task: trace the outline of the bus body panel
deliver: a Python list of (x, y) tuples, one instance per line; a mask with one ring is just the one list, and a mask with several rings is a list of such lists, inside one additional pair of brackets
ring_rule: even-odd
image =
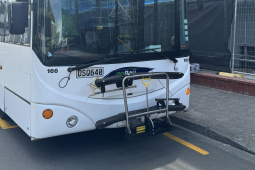
[[(35, 54), (32, 51), (32, 56), (33, 64), (31, 78), (32, 76), (31, 87), (31, 100), (33, 103), (42, 104), (60, 105), (75, 109), (75, 110), (79, 110), (87, 100), (87, 97), (83, 96), (80, 96), (80, 94), (84, 93), (83, 87), (87, 85), (82, 82), (77, 84), (80, 84), (80, 88), (75, 87), (75, 82), (71, 81), (76, 79), (75, 74), (71, 74), (71, 78), (66, 88), (61, 88), (57, 85), (59, 85), (59, 81), (64, 77), (68, 76), (67, 67), (49, 67), (43, 66)], [(58, 73), (48, 73), (48, 69), (54, 69), (58, 68)]]
[[(54, 104), (61, 105), (73, 108), (79, 110), (86, 101), (87, 101), (88, 97), (92, 98), (103, 99), (115, 99), (117, 98), (123, 100), (123, 95), (122, 90), (112, 92), (103, 94), (91, 95), (90, 87), (87, 85), (96, 77), (86, 78), (77, 78), (76, 71), (73, 71), (70, 76), (70, 79), (65, 88), (60, 88), (58, 84), (64, 85), (66, 84), (68, 75), (67, 68), (66, 66), (48, 67), (42, 65), (36, 55), (33, 52), (32, 85), (32, 102), (36, 103), (45, 104)], [(112, 71), (120, 68), (131, 67), (141, 67), (152, 68), (154, 72), (176, 72), (174, 69), (174, 63), (171, 61), (166, 59), (164, 60), (146, 61), (142, 62), (124, 63), (115, 64), (97, 65), (91, 66), (96, 68), (100, 67), (104, 68), (104, 74), (101, 78), (107, 75)], [(177, 58), (178, 62), (176, 66), (178, 68), (178, 72), (182, 72), (186, 75), (182, 78), (177, 80), (170, 80), (170, 93), (173, 94), (183, 87), (190, 83), (189, 68), (189, 62), (182, 62), (190, 57), (185, 57), (183, 58)], [(135, 97), (140, 95), (144, 95), (146, 90), (141, 80), (138, 80), (133, 83), (138, 87), (129, 89), (126, 92), (134, 94), (128, 97)], [(157, 91), (164, 88), (165, 84), (165, 80), (157, 80), (149, 85), (149, 92)], [(116, 85), (112, 85), (111, 84), (112, 88), (106, 87), (106, 90), (116, 89)], [(49, 73), (49, 70), (56, 70), (57, 68), (58, 72)], [(60, 80), (66, 77), (62, 82)], [(96, 92), (100, 92), (98, 89)], [(61, 100), (58, 99), (61, 97)]]
[(31, 84), (30, 77), (30, 59), (31, 59), (30, 55), (31, 49), (30, 47), (5, 43), (0, 42), (0, 48), (1, 46), (0, 55), (0, 59), (2, 67), (0, 75), (0, 92), (1, 98), (0, 96), (1, 109), (11, 118), (12, 118), (23, 131), (30, 136), (30, 112), (31, 114), (30, 105), (30, 95), (31, 89), (30, 82)]
[[(176, 66), (178, 68), (177, 72), (181, 72), (185, 74), (184, 75), (181, 79), (175, 80), (173, 79), (169, 81), (169, 90), (171, 94), (172, 95), (173, 95), (179, 91), (182, 88), (189, 84), (190, 84), (190, 69), (189, 58), (188, 56), (186, 57), (176, 59), (178, 60), (178, 62)], [(169, 65), (162, 65), (162, 67), (174, 67), (171, 64)], [(166, 84), (166, 80), (160, 80), (162, 84)], [(176, 71), (171, 69), (170, 73), (171, 72), (176, 72)]]
[(30, 102), (30, 89), (31, 91), (30, 84), (30, 57), (31, 59), (30, 55), (31, 47), (16, 45), (5, 43), (0, 42), (0, 48), (1, 46), (0, 55), (0, 59), (2, 67), (0, 75), (0, 88), (1, 94), (2, 94), (0, 98), (1, 102), (1, 108), (4, 112), (5, 111), (4, 107), (4, 103), (6, 104), (6, 101), (4, 102), (4, 93), (3, 93), (5, 88), (9, 89), (17, 95), (21, 97), (20, 100), (24, 99)]
[(189, 109), (189, 106), (190, 94), (185, 93), (187, 92), (187, 89), (190, 89), (190, 83), (188, 84), (182, 88), (177, 91), (173, 96), (173, 98), (180, 98), (180, 103), (181, 103), (186, 106), (185, 110)]
[[(95, 126), (93, 122), (87, 117), (79, 112), (73, 109), (67, 107), (54, 105), (46, 105), (31, 103), (31, 111), (32, 109), (31, 118), (31, 137), (38, 139), (67, 134), (80, 132), (85, 131), (94, 130)], [(67, 127), (66, 122), (69, 117), (74, 115), (78, 117), (78, 122), (76, 126), (72, 128)], [(53, 116), (49, 119), (44, 119), (42, 115), (42, 113), (45, 109), (45, 108), (53, 110)]]
[[(89, 116), (91, 120), (95, 123), (99, 120), (102, 119), (121, 113), (125, 112), (124, 101), (124, 99), (97, 99), (89, 98), (87, 102), (82, 108), (80, 111), (85, 114)], [(146, 102), (146, 95), (143, 95), (135, 97), (131, 98), (128, 98), (128, 107), (129, 111), (137, 110), (142, 108), (146, 108), (147, 107)], [(156, 105), (155, 98), (164, 98), (166, 90), (164, 89), (157, 91), (158, 92), (151, 93), (148, 95), (149, 99), (149, 106), (154, 106)], [(169, 96), (171, 97), (170, 93)]]
[(171, 87), (169, 88), (171, 89), (169, 89), (172, 95), (176, 94), (179, 90), (189, 84), (190, 84), (190, 66), (189, 62), (188, 62), (184, 60), (189, 60), (189, 57), (185, 57), (183, 58), (179, 58), (178, 61), (177, 66), (179, 66), (178, 68), (178, 72), (180, 72), (184, 73), (184, 75), (181, 79), (175, 80), (170, 80), (169, 83)]
[[(2, 68), (0, 71), (0, 108), (3, 112), (4, 110), (4, 71)], [(4, 67), (2, 62), (0, 62), (0, 64), (2, 67), (3, 68)]]
[(30, 59), (31, 47), (18, 45), (9, 43), (6, 43), (0, 42), (0, 60), (3, 64), (16, 69), (27, 74), (30, 74)]
[[(60, 88), (59, 85), (63, 87), (66, 83), (67, 79), (60, 80), (65, 77), (68, 77), (69, 73), (67, 70), (68, 66), (53, 66), (49, 67), (42, 65), (40, 61), (34, 52), (32, 53), (33, 65), (32, 69), (33, 71), (32, 79), (37, 78), (37, 76), (41, 84), (55, 92), (70, 98), (74, 98), (84, 102), (90, 95), (90, 87), (87, 85), (97, 77), (85, 78), (77, 78), (77, 72), (73, 71), (70, 76), (70, 80), (65, 88)], [(155, 61), (148, 61), (128, 63), (109, 64), (95, 65), (91, 66), (91, 68), (104, 68), (104, 72), (103, 76), (98, 77), (102, 78), (111, 72), (117, 69), (127, 67), (140, 67), (153, 68), (153, 71), (159, 71), (163, 70), (167, 71), (175, 71), (169, 65), (170, 63), (173, 67), (173, 63), (169, 60), (159, 60)], [(114, 98), (113, 96), (122, 95), (121, 91), (114, 92), (105, 94), (104, 97), (102, 95), (90, 96), (95, 98), (107, 98), (105, 97)], [(153, 80), (153, 82), (149, 88), (152, 89), (160, 89), (164, 87), (162, 83), (157, 80)], [(135, 88), (131, 90), (138, 93), (142, 92), (144, 95), (145, 91), (144, 85), (139, 81), (135, 81), (140, 84)], [(33, 100), (32, 101), (37, 103), (41, 103), (46, 102), (41, 98), (37, 98), (36, 96), (32, 95)], [(116, 85), (107, 86), (107, 90), (116, 89)], [(33, 87), (37, 87), (37, 85), (33, 86)], [(53, 70), (57, 70), (56, 72)], [(95, 92), (99, 92), (98, 90)], [(31, 83), (34, 84), (34, 82)]]
[(13, 92), (17, 95), (24, 99), (25, 100), (29, 102), (30, 102), (30, 90), (31, 92), (30, 83), (30, 78), (31, 78), (29, 74), (25, 73), (14, 68), (7, 66), (9, 65), (4, 65), (4, 69), (3, 67), (4, 71), (5, 69), (4, 80), (5, 85), (4, 83), (5, 88), (6, 88)]
[(31, 131), (30, 124), (30, 103), (29, 103), (22, 99), (18, 96), (14, 94), (14, 93), (7, 89), (5, 89), (5, 113), (8, 114), (8, 115), (29, 137), (30, 135), (30, 129)]

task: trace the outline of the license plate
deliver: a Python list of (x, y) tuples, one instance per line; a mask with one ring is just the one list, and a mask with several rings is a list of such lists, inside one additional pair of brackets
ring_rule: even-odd
[(79, 78), (83, 78), (98, 77), (103, 77), (104, 73), (104, 68), (102, 67), (92, 67), (90, 68), (83, 69), (81, 70), (77, 70), (76, 73), (76, 77)]

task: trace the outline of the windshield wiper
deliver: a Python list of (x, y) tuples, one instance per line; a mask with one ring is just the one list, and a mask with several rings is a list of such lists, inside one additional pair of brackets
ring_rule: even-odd
[[(91, 66), (98, 64), (105, 63), (103, 62), (119, 59), (124, 58), (128, 56), (130, 56), (130, 54), (136, 54), (136, 52), (150, 51), (150, 50), (154, 51), (157, 55), (161, 56), (174, 62), (175, 63), (179, 62), (178, 61), (176, 58), (168, 57), (156, 51), (156, 49), (160, 49), (158, 48), (153, 48), (151, 49), (135, 50), (134, 50), (131, 52), (115, 53), (119, 56), (118, 57), (106, 58), (103, 59), (99, 61), (89, 63), (73, 67), (70, 67), (66, 70), (69, 72), (76, 71), (74, 70), (79, 70), (90, 67)], [(108, 57), (110, 55), (106, 56)]]
[(158, 49), (163, 50), (160, 48), (153, 48), (149, 49), (137, 50), (135, 50), (131, 52), (136, 52), (151, 51), (155, 51), (153, 52), (160, 56), (172, 61), (175, 63), (179, 62), (178, 61), (175, 57), (166, 56), (164, 55), (160, 52), (156, 51)]
[[(79, 70), (90, 67), (91, 66), (98, 64), (105, 63), (103, 62), (119, 59), (124, 58), (128, 56), (130, 55), (128, 54), (132, 54), (135, 52), (132, 52), (128, 53), (121, 53), (117, 54), (118, 56), (119, 57), (105, 58), (99, 61), (93, 62), (86, 64), (81, 65), (73, 67), (70, 67), (66, 70), (69, 72), (76, 71), (74, 70)], [(124, 55), (125, 54), (127, 55)]]
[(151, 49), (149, 50), (153, 50), (155, 54), (156, 53), (158, 55), (163, 57), (174, 62), (175, 64), (179, 61), (177, 59), (173, 57), (169, 57), (162, 54), (163, 53), (158, 52), (154, 49)]

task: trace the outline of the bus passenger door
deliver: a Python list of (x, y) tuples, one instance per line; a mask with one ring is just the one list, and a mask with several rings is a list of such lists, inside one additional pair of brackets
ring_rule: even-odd
[(4, 110), (4, 77), (3, 66), (1, 62), (0, 65), (0, 108), (3, 112)]

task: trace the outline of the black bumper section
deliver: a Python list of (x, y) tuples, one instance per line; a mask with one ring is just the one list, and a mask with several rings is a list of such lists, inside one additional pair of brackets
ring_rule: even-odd
[[(126, 112), (122, 113), (103, 119), (102, 119), (96, 122), (96, 128), (98, 129), (102, 129), (108, 126), (118, 122), (126, 120), (126, 113), (124, 113)], [(185, 109), (187, 107), (181, 104), (178, 105), (169, 105), (168, 108), (169, 111), (181, 111)], [(129, 111), (129, 115), (134, 115), (140, 113), (147, 112), (147, 108), (143, 108), (145, 109), (141, 109), (133, 111)], [(150, 111), (158, 110), (159, 109), (158, 106), (154, 106), (149, 108)]]
[(130, 140), (139, 139), (146, 137), (155, 135), (164, 133), (165, 132), (171, 131), (172, 130), (172, 126), (168, 126), (170, 127), (165, 127), (165, 128), (149, 132), (147, 132), (139, 134), (131, 134), (131, 135), (126, 132), (126, 133), (125, 137)]
[[(127, 76), (125, 75), (117, 75), (113, 76), (104, 78), (98, 79), (95, 81), (95, 85), (98, 87), (100, 87), (112, 84), (121, 84), (123, 79)], [(171, 79), (179, 79), (183, 77), (184, 75), (183, 73), (177, 72), (166, 72), (168, 75), (170, 80)], [(150, 77), (152, 78), (150, 79), (166, 79), (166, 76), (164, 75), (153, 75), (153, 72), (152, 75), (146, 77), (145, 75), (145, 78)], [(133, 75), (146, 74), (148, 73), (135, 73), (137, 74), (133, 74)], [(133, 80), (138, 79), (142, 79), (142, 77), (138, 77), (140, 78), (136, 78)], [(154, 74), (157, 73), (159, 72), (154, 72)], [(127, 79), (126, 81), (128, 81)]]

